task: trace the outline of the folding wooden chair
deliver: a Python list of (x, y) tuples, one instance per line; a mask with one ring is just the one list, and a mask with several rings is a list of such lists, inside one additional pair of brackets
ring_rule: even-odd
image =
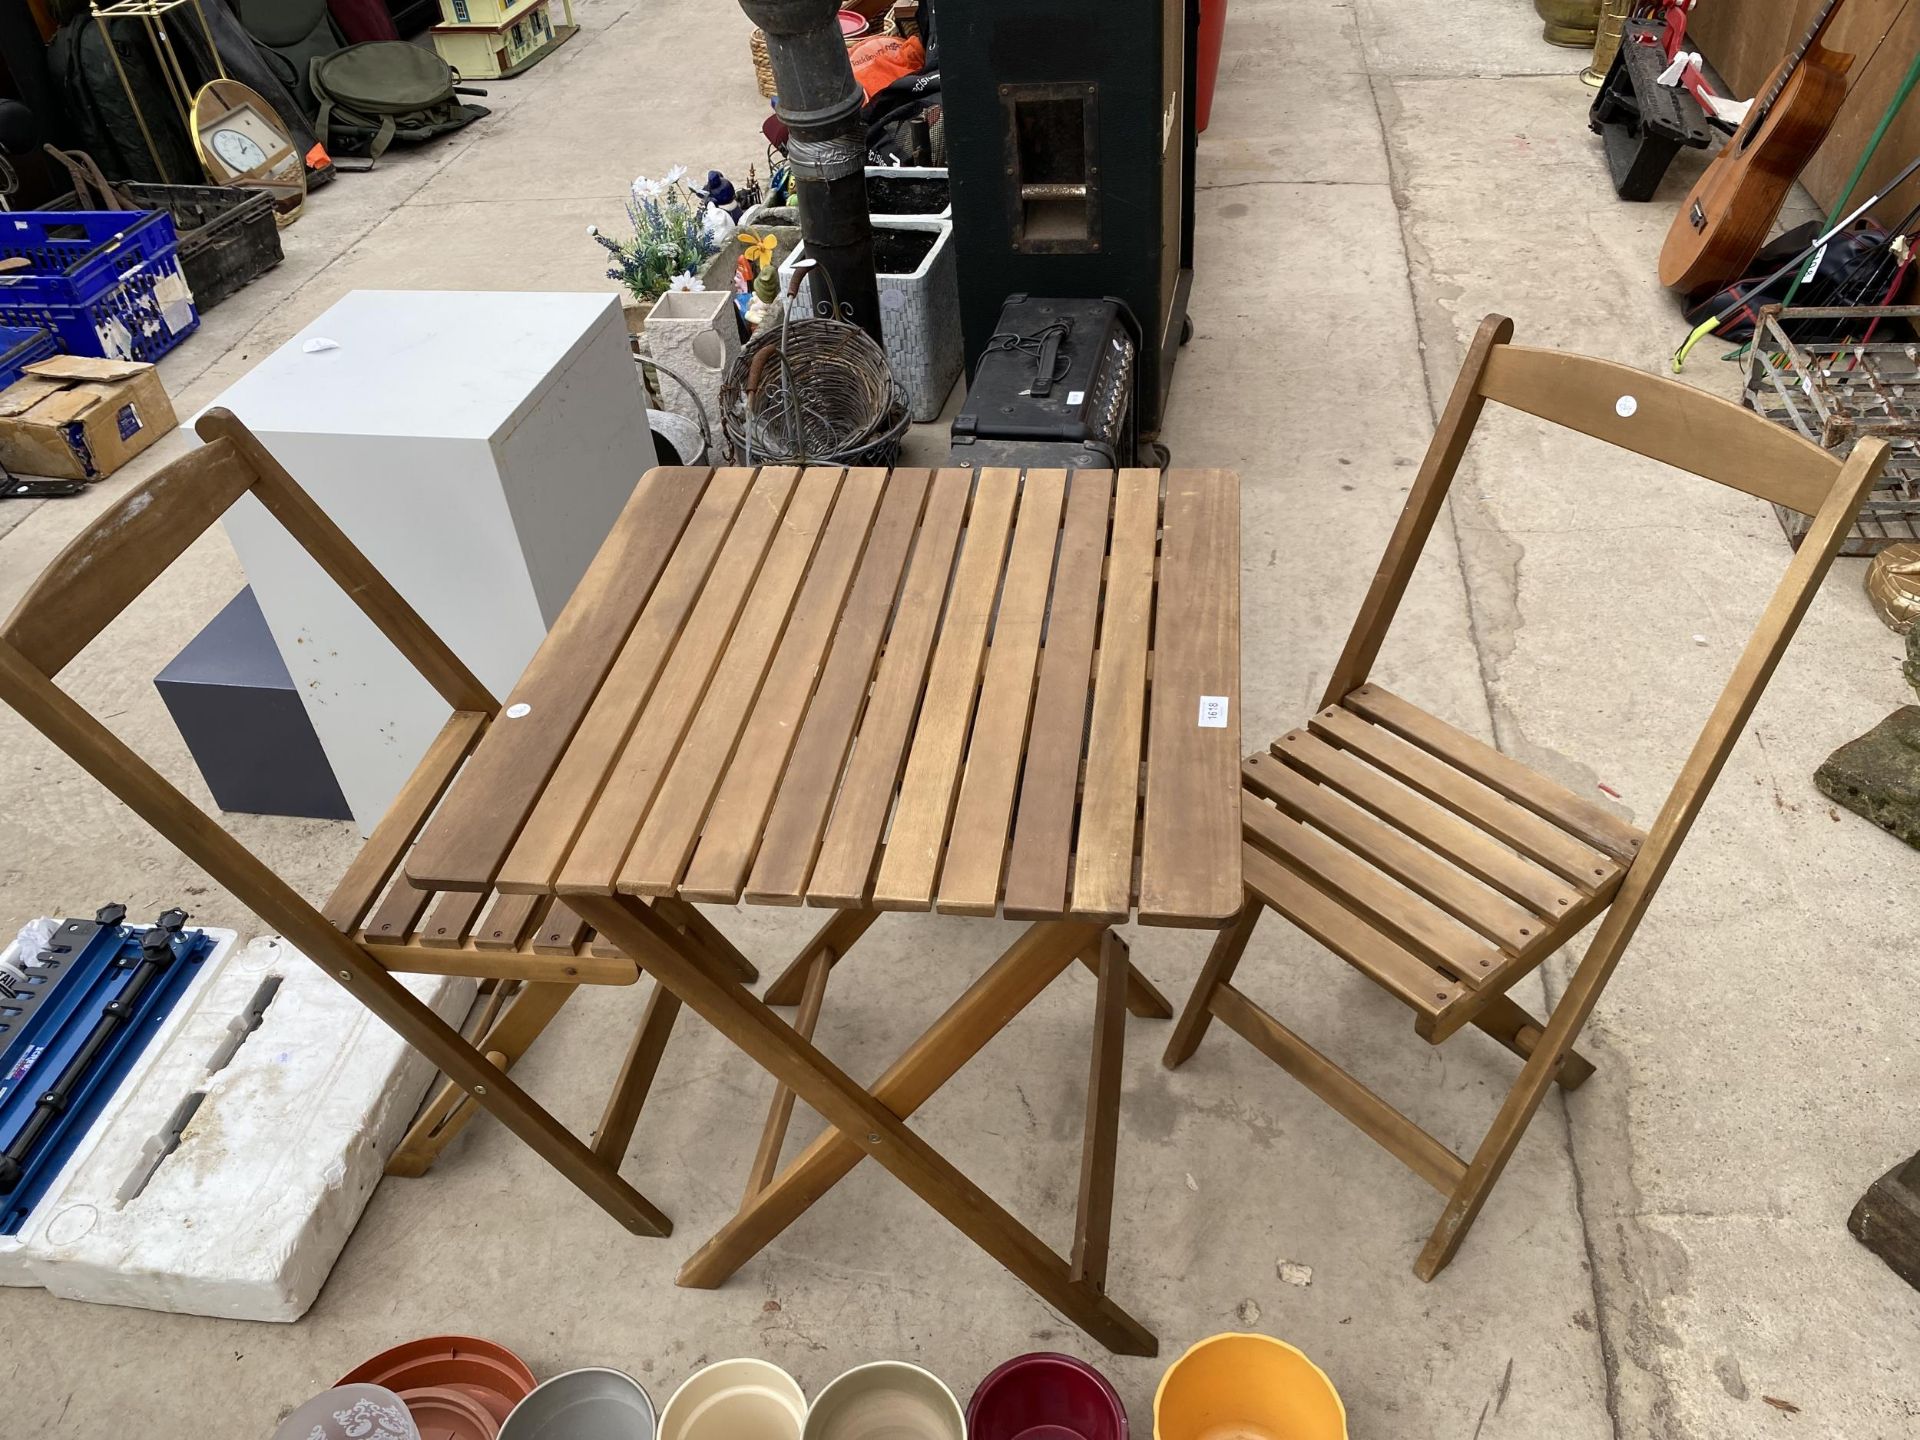
[[(1757, 415), (1680, 383), (1602, 360), (1510, 345), (1511, 321), (1491, 315), (1481, 326), (1316, 716), (1243, 765), (1243, 863), (1249, 903), (1215, 943), (1164, 1055), (1170, 1069), (1189, 1059), (1217, 1017), (1448, 1197), (1444, 1212), (1414, 1267), (1429, 1280), (1449, 1263), (1551, 1084), (1574, 1090), (1593, 1070), (1573, 1046), (1885, 462), (1885, 444), (1864, 440), (1845, 463)], [(1813, 523), (1651, 828), (1644, 833), (1371, 682), (1370, 672), (1485, 402), (1491, 400), (1812, 516)], [(1233, 987), (1233, 974), (1263, 908), (1273, 908), (1415, 1011), (1417, 1033), (1434, 1045), (1472, 1024), (1526, 1061), (1472, 1161), (1461, 1158)], [(1604, 917), (1560, 1002), (1543, 1024), (1509, 998), (1508, 990), (1597, 917)]]
[[(499, 703), (240, 422), (216, 409), (196, 427), (207, 443), (133, 488), (59, 554), (0, 628), (0, 696), (163, 836), (346, 987), (442, 1071), (448, 1081), (416, 1123), (389, 1168), (420, 1174), (478, 1106), (490, 1112), (630, 1231), (666, 1236), (671, 1222), (617, 1173), (680, 1003), (656, 988), (589, 1146), (509, 1079), (508, 1071), (579, 986), (636, 984), (639, 969), (563, 906), (528, 897), (420, 890), (399, 873), (410, 846), (464, 762), (498, 714)], [(323, 907), (309, 903), (56, 685), (54, 677), (246, 492), (255, 496), (434, 687), (455, 711)], [(445, 1023), (394, 977), (407, 972), (473, 976), (490, 986), (471, 1039)], [(750, 980), (753, 968), (689, 904), (657, 901), (655, 913), (694, 948)], [(618, 605), (582, 586), (555, 625), (607, 633), (606, 644), (585, 646), (609, 664), (623, 636)]]

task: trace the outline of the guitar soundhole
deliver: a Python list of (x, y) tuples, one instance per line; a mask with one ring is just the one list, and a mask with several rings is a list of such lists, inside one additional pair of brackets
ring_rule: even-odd
[(1697, 201), (1692, 204), (1689, 217), (1692, 224), (1697, 231), (1704, 231), (1707, 227), (1707, 218), (1701, 204)]

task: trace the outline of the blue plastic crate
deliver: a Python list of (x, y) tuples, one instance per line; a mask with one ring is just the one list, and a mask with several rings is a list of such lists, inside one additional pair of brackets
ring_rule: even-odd
[(59, 346), (50, 330), (38, 327), (17, 328), (0, 326), (0, 391), (20, 378), (26, 366), (60, 353)]
[(159, 359), (195, 329), (200, 319), (177, 258), (177, 238), (171, 216), (164, 212), (49, 211), (0, 214), (0, 256), (27, 259), (29, 270), (0, 272), (0, 326), (38, 326), (50, 330), (69, 353), (146, 361)]

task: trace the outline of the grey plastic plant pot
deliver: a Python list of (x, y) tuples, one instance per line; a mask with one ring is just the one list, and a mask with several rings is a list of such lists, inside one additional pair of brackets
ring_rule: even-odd
[(657, 1430), (655, 1409), (645, 1389), (628, 1374), (609, 1368), (585, 1368), (559, 1374), (540, 1384), (519, 1403), (500, 1430), (499, 1440), (655, 1440)]

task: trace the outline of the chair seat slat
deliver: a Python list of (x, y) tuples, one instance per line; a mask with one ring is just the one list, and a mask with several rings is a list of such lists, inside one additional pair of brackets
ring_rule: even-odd
[(417, 932), (419, 943), (430, 948), (458, 948), (465, 944), (489, 897), (488, 893), (475, 891), (449, 891), (440, 893)]
[(1353, 692), (1343, 705), (1372, 723), (1389, 730), (1622, 863), (1631, 863), (1645, 837), (1644, 833), (1597, 804), (1580, 797), (1492, 747), (1443, 722), (1371, 681)]
[(1354, 911), (1330, 897), (1255, 845), (1244, 846), (1242, 861), (1247, 888), (1264, 903), (1292, 920), (1299, 928), (1421, 1014), (1436, 1019), (1470, 990), (1460, 983), (1436, 971)]
[(1277, 859), (1431, 967), (1443, 969), (1473, 988), (1504, 965), (1502, 952), (1338, 844), (1259, 800), (1248, 796), (1242, 811), (1247, 841)]
[(1290, 732), (1271, 746), (1274, 757), (1342, 795), (1542, 917), (1550, 918), (1572, 908), (1580, 896), (1576, 888), (1512, 851), (1460, 817), (1399, 784), (1346, 751), (1336, 749), (1306, 730)]
[(1398, 781), (1467, 820), (1584, 891), (1592, 891), (1619, 867), (1617, 862), (1415, 746), (1343, 709), (1326, 709), (1309, 722), (1314, 733), (1351, 752)]
[(1254, 755), (1243, 766), (1243, 780), (1248, 789), (1294, 817), (1334, 837), (1351, 850), (1511, 953), (1518, 953), (1544, 931), (1542, 919), (1422, 845), (1269, 755)]

